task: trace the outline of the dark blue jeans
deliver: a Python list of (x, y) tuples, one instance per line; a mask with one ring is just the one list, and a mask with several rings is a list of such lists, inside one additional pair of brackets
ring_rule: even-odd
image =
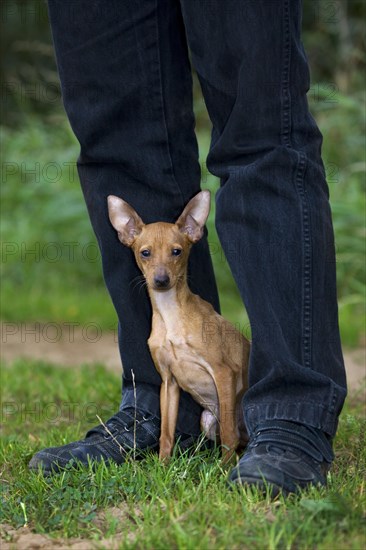
[[(126, 397), (130, 393), (133, 370), (141, 408), (157, 411), (159, 379), (146, 344), (150, 330), (151, 308), (147, 296), (135, 282), (139, 274), (131, 251), (120, 244), (107, 216), (107, 196), (114, 193), (133, 205), (146, 223), (159, 220), (175, 221), (187, 201), (200, 189), (200, 173), (192, 107), (192, 80), (188, 49), (199, 77), (207, 109), (213, 125), (212, 140), (206, 166), (222, 183), (217, 195), (216, 229), (250, 318), (253, 339), (250, 363), (250, 388), (242, 404), (249, 431), (265, 419), (286, 419), (319, 428), (333, 437), (346, 392), (346, 382), (338, 329), (336, 291), (334, 242), (327, 186), (321, 156), (321, 135), (308, 109), (309, 70), (301, 41), (301, 4), (299, 0), (91, 0), (49, 0), (50, 16), (65, 108), (81, 147), (78, 163), (80, 178), (91, 221), (101, 249), (104, 277), (119, 318), (119, 344), (122, 359)], [(206, 237), (191, 251), (190, 282), (192, 290), (219, 308), (217, 293)], [(198, 429), (199, 408), (187, 394), (182, 394), (180, 424), (185, 431)]]

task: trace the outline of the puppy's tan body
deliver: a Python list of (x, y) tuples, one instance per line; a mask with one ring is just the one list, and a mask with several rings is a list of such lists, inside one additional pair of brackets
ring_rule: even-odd
[(175, 224), (161, 222), (145, 225), (136, 213), (127, 203), (116, 197), (109, 197), (109, 213), (112, 224), (117, 230), (121, 241), (133, 249), (137, 263), (145, 277), (153, 311), (152, 330), (148, 343), (155, 365), (161, 376), (162, 382), (160, 398), (161, 416), (160, 458), (170, 457), (174, 443), (176, 423), (178, 413), (180, 388), (188, 392), (205, 409), (202, 418), (202, 427), (209, 436), (213, 437), (218, 423), (221, 442), (225, 459), (229, 459), (239, 444), (245, 442), (246, 434), (239, 409), (242, 395), (247, 388), (247, 374), (250, 343), (221, 316), (215, 312), (210, 304), (191, 292), (187, 283), (187, 263), (191, 245), (202, 236), (204, 224), (209, 212), (209, 192), (203, 191), (191, 200)]

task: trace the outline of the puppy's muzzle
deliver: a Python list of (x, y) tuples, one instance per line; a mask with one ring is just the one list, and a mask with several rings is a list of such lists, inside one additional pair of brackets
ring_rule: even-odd
[(170, 278), (168, 274), (165, 270), (160, 270), (155, 273), (153, 281), (154, 287), (157, 290), (165, 290), (169, 289), (170, 285)]

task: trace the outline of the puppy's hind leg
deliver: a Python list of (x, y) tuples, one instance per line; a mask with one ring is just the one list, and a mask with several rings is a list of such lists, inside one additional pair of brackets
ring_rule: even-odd
[(202, 432), (205, 434), (206, 438), (215, 442), (216, 442), (217, 438), (219, 435), (219, 420), (217, 416), (208, 410), (204, 410), (201, 415), (201, 419), (200, 423)]

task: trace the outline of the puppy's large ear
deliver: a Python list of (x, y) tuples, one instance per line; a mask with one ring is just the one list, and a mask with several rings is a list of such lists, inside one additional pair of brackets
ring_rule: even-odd
[(176, 222), (176, 224), (179, 228), (181, 232), (186, 234), (189, 240), (194, 243), (201, 239), (203, 235), (204, 226), (210, 211), (210, 191), (204, 189), (191, 199)]
[(125, 245), (129, 247), (132, 245), (136, 237), (141, 231), (144, 225), (140, 217), (128, 203), (118, 197), (109, 194), (108, 199), (108, 210), (111, 223), (118, 233), (119, 240)]

